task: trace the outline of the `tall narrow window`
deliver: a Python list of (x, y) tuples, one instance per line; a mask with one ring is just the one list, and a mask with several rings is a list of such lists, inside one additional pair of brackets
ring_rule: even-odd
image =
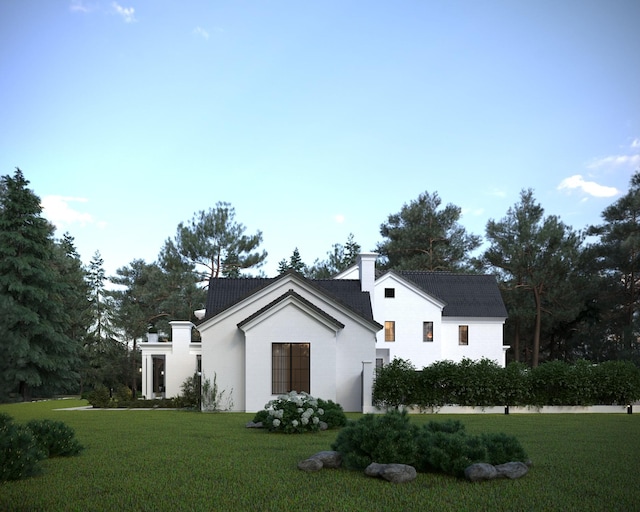
[(385, 341), (388, 342), (394, 342), (395, 340), (395, 321), (385, 321)]
[(433, 342), (433, 322), (428, 321), (430, 322), (423, 322), (423, 341), (426, 342)]
[(459, 345), (468, 345), (468, 325), (460, 325), (459, 328)]
[(293, 391), (310, 393), (310, 343), (272, 343), (272, 394), (281, 394)]

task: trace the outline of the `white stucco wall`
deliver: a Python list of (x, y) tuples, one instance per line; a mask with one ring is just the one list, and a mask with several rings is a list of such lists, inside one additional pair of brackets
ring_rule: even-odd
[[(395, 342), (386, 342), (384, 330), (378, 332), (377, 337), (376, 348), (381, 351), (388, 351), (389, 356), (385, 363), (391, 361), (396, 357), (410, 360), (418, 370), (442, 358), (443, 347), (442, 318), (441, 312), (444, 305), (440, 302), (428, 296), (419, 290), (406, 284), (391, 274), (387, 274), (376, 282), (375, 291), (375, 311), (374, 316), (378, 322), (382, 324), (386, 321), (395, 321)], [(423, 322), (433, 322), (433, 342), (423, 342)], [(393, 288), (396, 296), (392, 298), (385, 297), (385, 288)]]
[[(323, 297), (319, 297), (314, 288), (291, 276), (280, 280), (218, 316), (201, 324), (203, 375), (212, 380), (215, 372), (219, 389), (233, 395), (233, 410), (253, 412), (262, 409), (267, 401), (277, 396), (271, 393), (271, 344), (275, 342), (309, 342), (311, 347), (311, 394), (320, 398), (333, 400), (341, 404), (346, 411), (361, 411), (360, 375), (365, 361), (369, 362), (367, 370), (372, 376), (375, 357), (375, 334), (370, 325)], [(341, 329), (294, 300), (288, 300), (270, 309), (238, 328), (238, 324), (289, 291), (293, 290), (345, 326)]]
[(153, 398), (153, 369), (152, 360), (154, 356), (165, 356), (164, 379), (165, 383), (163, 395), (167, 398), (179, 396), (182, 392), (181, 387), (186, 379), (194, 375), (197, 367), (197, 357), (201, 352), (201, 347), (199, 343), (191, 343), (191, 335), (193, 324), (188, 321), (174, 321), (170, 323), (172, 330), (172, 341), (163, 343), (153, 342), (144, 342), (140, 344), (142, 359), (142, 394), (147, 398)]
[[(505, 347), (502, 346), (504, 318), (458, 318), (442, 316), (443, 303), (403, 280), (391, 274), (385, 274), (375, 284), (374, 318), (383, 325), (385, 321), (395, 321), (395, 342), (385, 342), (384, 329), (378, 332), (376, 345), (378, 357), (383, 359), (385, 364), (397, 357), (408, 360), (418, 369), (428, 366), (437, 361), (446, 359), (458, 362), (465, 357), (474, 360), (485, 358), (492, 359), (504, 367), (506, 359)], [(469, 345), (459, 345), (458, 325), (469, 325)], [(433, 321), (433, 342), (423, 342), (423, 322)], [(394, 288), (395, 298), (385, 298), (385, 288)]]
[[(503, 331), (504, 319), (466, 318), (444, 317), (442, 328), (444, 338), (451, 341), (444, 346), (443, 358), (458, 362), (465, 357), (474, 360), (485, 358), (493, 360), (504, 367), (506, 360), (506, 352), (503, 343)], [(459, 345), (459, 325), (468, 325), (468, 345)]]

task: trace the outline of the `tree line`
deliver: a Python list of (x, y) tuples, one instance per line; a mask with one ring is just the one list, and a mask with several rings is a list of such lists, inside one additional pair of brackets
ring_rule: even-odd
[[(2, 357), (0, 361), (0, 398), (89, 390), (100, 384), (112, 387), (125, 383), (136, 393), (140, 355), (136, 345), (151, 330), (167, 333), (169, 320), (194, 319), (193, 312), (204, 307), (207, 286), (219, 278), (264, 275), (260, 269), (268, 256), (261, 248), (262, 232), (248, 233), (229, 203), (219, 202), (209, 210), (197, 212), (190, 221), (178, 224), (175, 235), (166, 240), (155, 263), (137, 259), (106, 277), (100, 252), (96, 251), (87, 267), (83, 265), (69, 233), (55, 240), (53, 226), (43, 217), (39, 198), (29, 187), (21, 170), (0, 178), (0, 324)], [(443, 203), (437, 192), (424, 192), (380, 224), (381, 241), (376, 244), (379, 268), (496, 274), (509, 314), (505, 327), (505, 343), (511, 345), (508, 358), (536, 367), (542, 361), (587, 359), (595, 362), (622, 359), (640, 363), (638, 340), (638, 268), (640, 264), (640, 171), (632, 176), (628, 192), (603, 211), (601, 224), (577, 231), (553, 215), (546, 215), (531, 189), (522, 189), (518, 202), (509, 208), (502, 219), (487, 222), (485, 236), (488, 247), (479, 253), (483, 238), (468, 232), (461, 223), (461, 207)], [(361, 249), (352, 233), (344, 244), (335, 243), (323, 258), (307, 266), (295, 247), (290, 258), (279, 261), (278, 272), (293, 270), (311, 278), (327, 278), (353, 265)]]

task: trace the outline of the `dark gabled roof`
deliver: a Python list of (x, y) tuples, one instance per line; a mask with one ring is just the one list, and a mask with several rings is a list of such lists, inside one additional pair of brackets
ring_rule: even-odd
[(289, 297), (294, 297), (302, 303), (314, 311), (320, 316), (341, 330), (345, 325), (325, 312), (293, 290), (288, 290), (287, 292), (240, 322), (238, 323), (238, 327), (242, 327), (254, 319), (283, 301)]
[(287, 275), (292, 274), (311, 285), (319, 292), (357, 314), (369, 322), (378, 325), (373, 318), (370, 297), (368, 292), (362, 292), (359, 280), (334, 280), (330, 279), (310, 280), (291, 271), (274, 278), (212, 278), (209, 283), (209, 288), (207, 298), (205, 320), (215, 316)]
[(413, 283), (426, 293), (446, 303), (443, 312), (443, 316), (456, 317), (483, 317), (506, 318), (508, 315), (495, 277), (491, 275), (457, 274), (445, 272), (409, 271), (390, 271)]

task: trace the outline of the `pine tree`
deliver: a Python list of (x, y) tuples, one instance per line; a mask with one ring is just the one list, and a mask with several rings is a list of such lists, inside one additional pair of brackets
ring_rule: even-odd
[(399, 213), (388, 216), (388, 221), (380, 226), (380, 234), (386, 239), (377, 245), (376, 251), (380, 254), (383, 268), (406, 270), (458, 271), (471, 270), (471, 262), (470, 253), (480, 246), (481, 238), (467, 233), (464, 227), (459, 223), (461, 208), (450, 203), (441, 209), (442, 202), (437, 193), (430, 194), (426, 191), (416, 200), (404, 205)]
[(0, 345), (2, 356), (0, 360), (0, 393), (7, 394), (18, 391), (26, 401), (35, 387), (46, 393), (76, 389), (79, 375), (75, 371), (78, 359), (78, 345), (67, 334), (71, 320), (64, 306), (65, 285), (56, 266), (56, 260), (52, 226), (41, 215), (40, 199), (27, 187), (29, 183), (18, 168), (13, 176), (3, 176), (0, 181), (0, 334)]

